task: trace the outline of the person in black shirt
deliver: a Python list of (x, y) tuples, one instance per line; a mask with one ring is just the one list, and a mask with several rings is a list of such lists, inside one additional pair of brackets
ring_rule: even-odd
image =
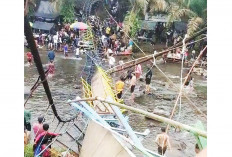
[(147, 72), (145, 77), (146, 87), (145, 91), (147, 94), (151, 94), (150, 91), (150, 86), (152, 75), (152, 70), (149, 68), (147, 68)]

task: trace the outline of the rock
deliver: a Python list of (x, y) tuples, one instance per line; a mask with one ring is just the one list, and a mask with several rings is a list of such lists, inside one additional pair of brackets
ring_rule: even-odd
[(172, 95), (163, 95), (163, 99), (169, 101), (171, 101), (175, 99), (176, 98)]
[(153, 109), (149, 108), (146, 110), (149, 112), (153, 112)]
[(81, 89), (81, 86), (79, 85), (74, 85), (73, 88), (76, 89)]
[(167, 117), (169, 117), (170, 113), (166, 111), (157, 109), (154, 109), (152, 113), (162, 116)]
[(154, 123), (150, 123), (149, 122), (148, 127), (155, 127), (155, 124)]
[(24, 86), (24, 98), (30, 95), (30, 87), (26, 86)]

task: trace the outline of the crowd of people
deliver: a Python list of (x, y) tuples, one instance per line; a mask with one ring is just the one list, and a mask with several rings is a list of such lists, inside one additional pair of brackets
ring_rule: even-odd
[[(56, 136), (60, 136), (62, 134), (53, 133), (48, 131), (49, 129), (49, 124), (47, 123), (45, 123), (45, 118), (41, 116), (42, 117), (38, 117), (38, 122), (34, 123), (32, 128), (31, 127), (31, 115), (30, 111), (26, 110), (24, 110), (24, 146), (27, 145), (30, 140), (31, 134), (32, 129), (33, 129), (34, 138), (33, 142), (34, 140), (33, 148), (34, 156), (36, 156), (40, 154), (44, 157), (50, 157), (51, 155), (51, 150), (50, 152), (51, 147), (52, 146), (48, 144), (53, 140), (51, 139), (55, 138)], [(48, 147), (48, 148), (45, 147), (49, 146)], [(43, 152), (43, 153), (40, 152), (44, 151)]]
[[(120, 21), (117, 25), (112, 19), (107, 19), (101, 22), (97, 17), (92, 16), (88, 19), (94, 34), (95, 38), (98, 38), (100, 46), (97, 48), (103, 50), (104, 58), (108, 60), (108, 64), (110, 69), (116, 65), (116, 60), (113, 55), (124, 54), (131, 54), (134, 43), (132, 39), (125, 37), (123, 30), (122, 32), (123, 25)], [(74, 30), (70, 28), (70, 25), (65, 25), (62, 29), (56, 32), (56, 34), (47, 34), (47, 35), (40, 33), (39, 35), (35, 35), (35, 41), (38, 47), (46, 47), (48, 51), (47, 55), (49, 63), (48, 64), (48, 73), (53, 76), (55, 72), (55, 67), (54, 63), (55, 57), (56, 52), (63, 51), (65, 57), (68, 57), (70, 51), (74, 53), (77, 58), (79, 58), (81, 54), (85, 52), (85, 48), (81, 46), (83, 42), (84, 36), (83, 30)], [(152, 65), (146, 66), (146, 71), (143, 76), (142, 64), (137, 64), (134, 68), (127, 71), (127, 75), (125, 76), (122, 75), (115, 85), (115, 89), (118, 100), (123, 98), (125, 84), (128, 84), (131, 95), (131, 101), (133, 104), (135, 96), (134, 92), (138, 81), (142, 81), (145, 76), (145, 86), (144, 93), (151, 95), (151, 90), (150, 86), (153, 74), (152, 71)], [(49, 132), (49, 124), (45, 123), (44, 117), (38, 117), (38, 123), (35, 123), (32, 128), (35, 136), (34, 139), (34, 147), (33, 145), (34, 154), (37, 155), (46, 147), (52, 138), (61, 135), (59, 134)], [(189, 51), (191, 50), (191, 58), (195, 59), (196, 52), (194, 49), (194, 39), (182, 54), (180, 48), (163, 55), (164, 62), (166, 62), (167, 58), (172, 58), (173, 61), (182, 59), (183, 54), (186, 62), (189, 55)], [(168, 135), (165, 133), (165, 129), (162, 128), (162, 133), (157, 136), (156, 141), (158, 145), (158, 150), (159, 154), (164, 155), (167, 147), (171, 148)], [(31, 118), (31, 114), (26, 109), (24, 112), (24, 144), (27, 144), (30, 136), (31, 126), (30, 122)], [(167, 45), (172, 41), (174, 45), (182, 40), (181, 36), (176, 35), (176, 32), (169, 32), (167, 35)], [(193, 88), (193, 79), (190, 75), (185, 85)], [(27, 59), (30, 65), (32, 65), (33, 58), (31, 52), (27, 52)], [(123, 65), (123, 61), (121, 57), (117, 65)], [(49, 149), (42, 154), (49, 156)], [(156, 28), (156, 30), (163, 29), (161, 25)], [(158, 32), (157, 36), (162, 36)], [(159, 38), (161, 43), (161, 37), (157, 37)]]

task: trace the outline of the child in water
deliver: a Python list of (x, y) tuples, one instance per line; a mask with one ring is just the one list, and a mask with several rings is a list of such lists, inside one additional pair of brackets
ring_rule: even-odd
[(55, 67), (53, 61), (54, 60), (51, 60), (48, 66), (48, 74), (52, 77), (53, 76), (55, 71)]
[(26, 54), (27, 56), (27, 60), (30, 65), (32, 65), (32, 56), (31, 52), (27, 52)]
[(66, 43), (64, 47), (64, 54), (66, 58), (68, 55), (68, 44)]

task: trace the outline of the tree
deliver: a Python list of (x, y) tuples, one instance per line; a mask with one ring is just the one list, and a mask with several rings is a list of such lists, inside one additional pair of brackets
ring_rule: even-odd
[(67, 23), (72, 23), (75, 19), (75, 8), (74, 10), (75, 4), (75, 0), (63, 0), (61, 5), (61, 9), (59, 10), (61, 10), (61, 14), (63, 17), (64, 22)]
[(157, 14), (164, 13), (168, 15), (169, 23), (171, 23), (177, 20), (187, 20), (188, 22), (188, 27), (187, 34), (191, 35), (192, 34), (200, 28), (201, 26), (206, 25), (207, 11), (207, 0), (137, 0), (134, 4), (142, 10), (145, 8), (146, 12), (149, 12), (153, 14), (155, 13)]
[(190, 35), (191, 35), (196, 31), (202, 26), (206, 25), (206, 21), (207, 13), (206, 14), (207, 6), (207, 1), (205, 0), (172, 0), (171, 5), (169, 12), (169, 22), (173, 22), (176, 20), (187, 19), (188, 21), (188, 27), (187, 34)]

